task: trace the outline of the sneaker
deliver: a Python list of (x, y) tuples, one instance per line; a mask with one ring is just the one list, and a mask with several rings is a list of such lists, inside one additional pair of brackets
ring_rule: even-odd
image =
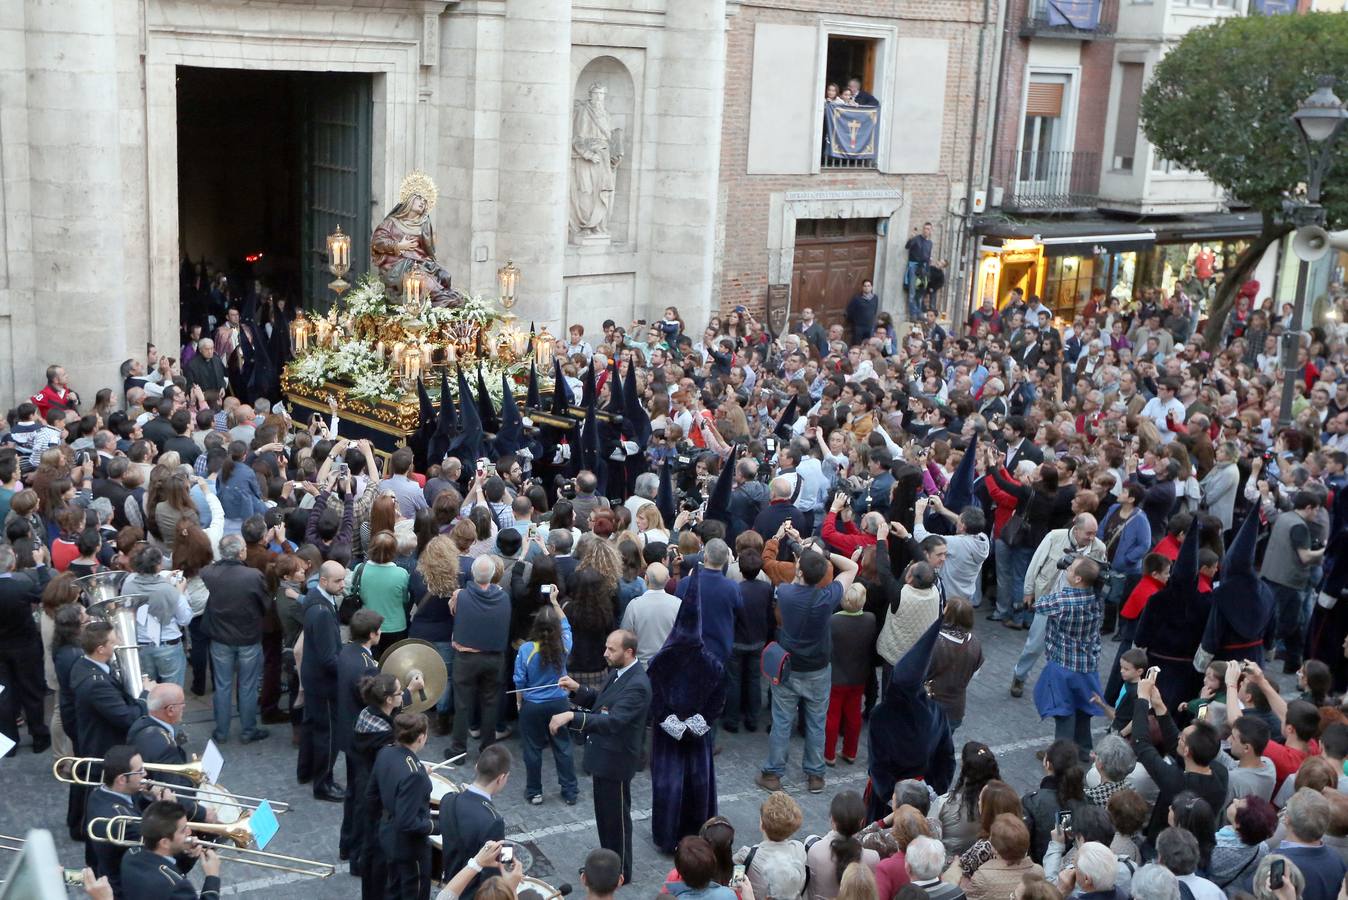
[(481, 728), (474, 728), (470, 727), (469, 733), (472, 738), (476, 739), (481, 737)]
[(1012, 697), (1019, 698), (1023, 696), (1023, 681), (1017, 678), (1013, 678), (1010, 689), (1010, 693)]
[(266, 739), (270, 734), (269, 730), (264, 728), (256, 728), (253, 731), (243, 734), (240, 739), (242, 743), (246, 744)]
[(840, 755), (840, 757), (845, 764), (849, 765), (853, 765), (856, 761), (855, 757), (849, 757), (845, 755)]
[(1005, 617), (999, 612), (994, 612), (985, 618), (986, 620), (992, 622), (1000, 622), (1005, 620)]
[(528, 798), (528, 804), (538, 806), (543, 804), (543, 797), (540, 793), (540, 795), (535, 795)]
[(782, 785), (780, 777), (775, 774), (767, 772), (760, 772), (755, 779), (755, 784), (767, 791), (774, 792), (782, 790)]
[(807, 781), (808, 791), (814, 794), (818, 794), (823, 792), (825, 784), (824, 776), (820, 775), (809, 775)]
[[(503, 741), (509, 739), (514, 733), (510, 727), (506, 727), (505, 729), (496, 729), (494, 732), (494, 741)], [(474, 735), (476, 738), (478, 735)]]
[(575, 806), (577, 803), (577, 797), (564, 797), (563, 802), (568, 806)]
[(826, 766), (831, 767), (836, 767), (836, 759), (825, 758), (825, 762)]

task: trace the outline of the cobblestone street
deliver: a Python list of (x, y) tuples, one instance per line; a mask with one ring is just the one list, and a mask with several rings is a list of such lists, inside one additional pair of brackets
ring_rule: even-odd
[[(1004, 778), (1020, 792), (1037, 785), (1040, 769), (1033, 752), (1049, 744), (1053, 728), (1035, 715), (1029, 682), (1024, 699), (1011, 699), (1006, 688), (1026, 632), (1012, 632), (986, 620), (979, 609), (976, 632), (982, 640), (987, 662), (970, 686), (967, 716), (955, 738), (957, 749), (965, 740), (983, 740), (997, 752)], [(257, 744), (240, 745), (236, 737), (221, 748), (226, 760), (221, 781), (234, 792), (288, 801), (293, 810), (281, 818), (281, 830), (268, 849), (337, 863), (337, 837), (342, 805), (315, 801), (308, 787), (294, 783), (294, 755), (287, 726), (270, 726), (271, 738)], [(545, 804), (535, 807), (525, 804), (523, 764), (517, 737), (508, 742), (517, 768), (496, 805), (506, 820), (507, 837), (523, 845), (527, 874), (558, 884), (569, 881), (579, 889), (577, 870), (588, 850), (597, 845), (589, 780), (582, 777), (580, 803), (570, 808), (561, 802), (550, 757), (544, 763)], [(0, 762), (0, 833), (20, 835), (34, 826), (51, 829), (65, 866), (80, 866), (84, 850), (70, 841), (64, 827), (66, 789), (51, 778), (51, 754), (32, 755), (25, 739), (16, 758)], [(767, 736), (762, 729), (757, 733), (719, 734), (724, 751), (715, 759), (721, 811), (737, 828), (737, 845), (758, 841), (757, 809), (765, 793), (752, 782), (766, 756)], [(222, 875), (224, 894), (278, 898), (343, 898), (359, 896), (359, 884), (341, 864), (336, 875), (324, 881), (226, 863)], [(799, 836), (827, 831), (829, 799), (841, 789), (861, 790), (865, 784), (866, 739), (864, 734), (857, 764), (828, 769), (825, 792), (809, 795), (800, 767), (800, 740), (794, 739), (785, 785), (804, 810), (805, 824)], [(650, 780), (640, 772), (634, 782), (635, 885), (620, 892), (623, 897), (653, 896), (673, 863), (652, 845), (649, 832)], [(209, 697), (198, 699), (193, 699), (187, 722), (192, 750), (199, 752), (209, 734)], [(439, 759), (449, 740), (432, 736), (425, 757)], [(1105, 655), (1112, 656), (1114, 646), (1106, 640)], [(346, 781), (339, 765), (338, 781)]]

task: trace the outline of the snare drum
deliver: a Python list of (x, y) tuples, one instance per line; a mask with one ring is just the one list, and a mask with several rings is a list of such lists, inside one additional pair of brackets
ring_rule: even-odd
[(246, 811), (239, 805), (237, 800), (223, 786), (207, 782), (200, 785), (195, 796), (196, 800), (214, 813), (217, 823), (225, 825), (237, 824)]
[(517, 888), (515, 896), (524, 900), (559, 900), (564, 896), (554, 887), (541, 879), (525, 876)]
[(431, 782), (431, 789), (430, 802), (433, 807), (438, 807), (446, 796), (461, 792), (460, 786), (451, 779), (436, 772), (428, 772)]

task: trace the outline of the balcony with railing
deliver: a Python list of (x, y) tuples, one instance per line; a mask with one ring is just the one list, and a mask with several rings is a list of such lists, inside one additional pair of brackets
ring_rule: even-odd
[(1118, 13), (1118, 0), (1027, 0), (1026, 13), (1021, 25), (1021, 37), (1056, 37), (1079, 40), (1091, 40), (1113, 36), (1117, 27)]
[(831, 104), (826, 105), (821, 160), (821, 169), (875, 169), (880, 125), (880, 108), (876, 106), (846, 106)]
[(1094, 152), (1076, 151), (1016, 151), (1005, 156), (1001, 168), (1004, 189), (1002, 207), (1006, 211), (1044, 213), (1076, 212), (1093, 210), (1097, 203), (1100, 166), (1100, 155)]

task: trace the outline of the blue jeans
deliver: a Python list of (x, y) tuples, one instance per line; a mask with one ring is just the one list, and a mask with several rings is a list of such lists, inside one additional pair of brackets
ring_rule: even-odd
[(157, 646), (145, 645), (140, 646), (139, 653), (142, 674), (156, 682), (176, 684), (181, 687), (185, 685), (186, 659), (181, 642), (177, 644), (165, 644)]
[(770, 737), (769, 758), (762, 772), (782, 776), (785, 772), (790, 738), (795, 726), (799, 707), (804, 704), (804, 741), (802, 767), (806, 774), (822, 776), (824, 772), (823, 752), (827, 712), (831, 690), (831, 667), (827, 666), (820, 670), (806, 673), (792, 672), (783, 684), (772, 686), (772, 731)]
[(909, 260), (906, 267), (904, 285), (908, 308), (908, 316), (911, 321), (922, 321), (921, 294), (917, 280), (918, 262)]
[(1012, 607), (1014, 619), (1021, 625), (1032, 624), (1033, 612), (1025, 608), (1023, 604), (1025, 578), (1034, 553), (1034, 547), (1016, 547), (1011, 549), (1012, 582), (1009, 586), (1013, 598)]
[(1024, 682), (1032, 669), (1044, 651), (1047, 623), (1047, 617), (1036, 614), (1032, 620), (1025, 646), (1015, 666), (1013, 674), (1015, 679)]
[(235, 646), (212, 641), (211, 652), (214, 680), (213, 708), (215, 723), (214, 739), (218, 742), (227, 741), (230, 731), (231, 703), (236, 675), (238, 682), (238, 705), (242, 734), (249, 737), (257, 730), (258, 694), (262, 671), (262, 644)]
[(564, 699), (559, 698), (554, 700), (523, 703), (519, 710), (522, 752), (526, 769), (526, 798), (542, 795), (542, 756), (544, 748), (551, 744), (560, 788), (564, 800), (575, 800), (578, 794), (578, 786), (572, 754), (572, 743), (566, 730), (555, 736), (549, 734), (548, 725), (552, 716), (570, 709), (570, 704)]
[(453, 712), (453, 684), (452, 680), (454, 659), (455, 654), (451, 642), (432, 642), (445, 664), (447, 672), (446, 688), (436, 704), (436, 710), (438, 714), (447, 715)]

